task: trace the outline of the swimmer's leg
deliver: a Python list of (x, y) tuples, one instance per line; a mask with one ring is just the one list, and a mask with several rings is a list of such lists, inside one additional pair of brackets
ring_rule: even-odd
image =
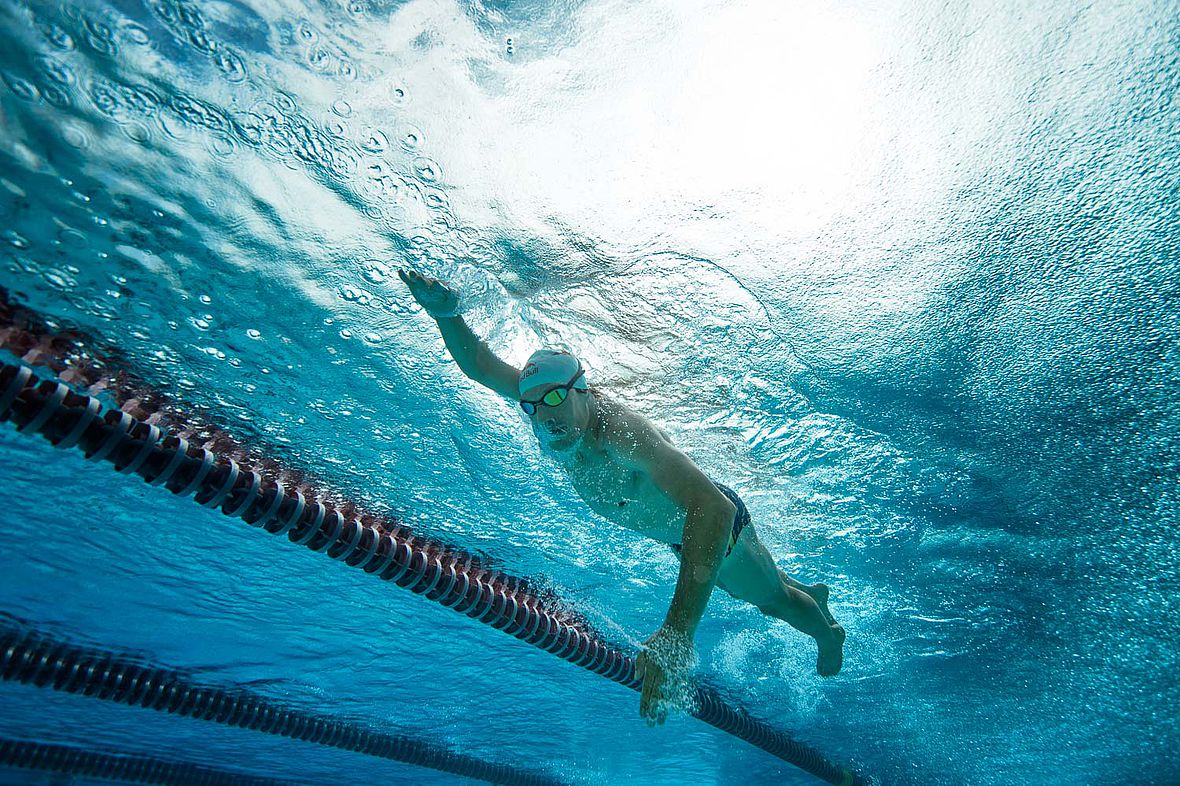
[(717, 584), (735, 597), (755, 605), (765, 614), (782, 620), (816, 640), (819, 650), (817, 672), (823, 676), (832, 676), (840, 671), (843, 657), (844, 630), (831, 620), (830, 613), (826, 613), (827, 587), (823, 585), (804, 586), (779, 570), (765, 547), (757, 538), (751, 527), (743, 532), (730, 556), (723, 561)]

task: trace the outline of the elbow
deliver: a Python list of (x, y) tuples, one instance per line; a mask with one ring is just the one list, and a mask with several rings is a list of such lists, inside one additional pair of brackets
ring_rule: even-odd
[(737, 513), (737, 507), (730, 499), (719, 493), (709, 500), (706, 507), (706, 514), (711, 521), (715, 522), (715, 526), (727, 534), (730, 530)]
[(692, 507), (697, 519), (701, 524), (701, 531), (710, 542), (715, 541), (721, 543), (727, 542), (737, 511), (736, 505), (719, 492), (715, 498), (711, 497), (705, 500), (698, 500)]

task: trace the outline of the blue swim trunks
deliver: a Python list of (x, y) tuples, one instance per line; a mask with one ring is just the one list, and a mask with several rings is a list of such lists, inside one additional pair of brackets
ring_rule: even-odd
[[(725, 495), (736, 507), (736, 511), (729, 540), (724, 557), (728, 557), (737, 543), (739, 535), (744, 527), (750, 523), (750, 515), (748, 509), (735, 491), (720, 483), (713, 481), (715, 487)], [(670, 544), (672, 549), (680, 556), (682, 549), (681, 543)]]

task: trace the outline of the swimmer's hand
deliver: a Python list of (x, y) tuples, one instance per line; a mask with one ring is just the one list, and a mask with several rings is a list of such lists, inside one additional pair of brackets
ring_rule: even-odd
[(424, 276), (412, 270), (408, 271), (399, 268), (398, 275), (410, 290), (411, 294), (429, 315), (436, 319), (456, 316), (459, 311), (459, 299), (457, 294), (445, 284), (435, 279)]
[(650, 726), (662, 725), (666, 721), (669, 706), (682, 704), (687, 680), (695, 659), (691, 638), (684, 633), (665, 625), (646, 641), (636, 660), (635, 675), (642, 680), (640, 707), (640, 714)]

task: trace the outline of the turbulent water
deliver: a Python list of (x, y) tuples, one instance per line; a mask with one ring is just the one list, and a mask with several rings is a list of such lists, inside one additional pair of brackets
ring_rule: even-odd
[[(677, 572), (671, 553), (592, 516), (536, 444), (514, 408), (462, 378), (394, 272), (408, 266), (460, 288), (468, 320), (499, 354), (518, 365), (539, 344), (568, 346), (612, 394), (655, 419), (707, 472), (743, 494), (760, 536), (793, 574), (833, 585), (833, 610), (850, 634), (843, 674), (821, 682), (805, 638), (718, 594), (699, 633), (700, 675), (755, 714), (891, 784), (1180, 783), (1180, 554), (1178, 547), (1180, 383), (1180, 5), (1174, 2), (481, 2), (353, 0), (0, 2), (0, 287), (59, 326), (81, 330), (154, 384), (241, 437), (371, 507), (416, 517), (418, 527), (549, 586), (614, 640), (636, 645), (660, 624)], [(6, 536), (0, 558), (0, 611), (103, 647), (129, 648), (325, 712), (426, 735), (458, 750), (556, 773), (575, 783), (810, 783), (808, 776), (688, 718), (651, 731), (637, 717), (637, 696), (430, 605), (26, 438), (0, 429)], [(147, 753), (308, 783), (449, 782), (446, 776), (27, 688), (0, 686), (0, 735)], [(50, 783), (49, 776), (0, 771), (5, 782)]]

